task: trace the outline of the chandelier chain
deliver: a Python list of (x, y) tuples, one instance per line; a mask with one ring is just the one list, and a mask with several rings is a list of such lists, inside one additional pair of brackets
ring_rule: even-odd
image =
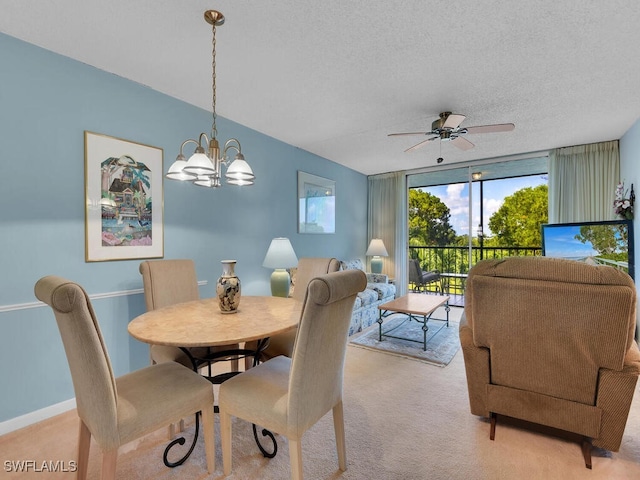
[[(225, 19), (221, 12), (214, 10), (206, 10), (204, 14), (204, 20), (212, 26), (211, 52), (212, 50), (211, 69), (212, 95), (211, 101), (212, 119), (210, 138), (206, 133), (200, 133), (196, 140), (192, 138), (186, 140), (181, 144), (179, 153), (175, 161), (170, 167), (165, 177), (171, 180), (188, 181), (198, 186), (212, 188), (221, 187), (222, 167), (226, 167), (226, 183), (233, 185), (253, 185), (255, 177), (251, 168), (245, 160), (241, 150), (240, 142), (235, 138), (227, 139), (222, 149), (217, 138), (217, 115), (216, 106), (217, 102), (216, 83), (216, 54), (217, 44), (216, 40), (217, 26), (222, 25)], [(186, 145), (192, 143), (196, 145), (194, 153), (186, 160), (183, 150)], [(226, 154), (230, 147), (237, 152), (233, 160)]]
[(212, 124), (211, 137), (216, 139), (217, 135), (217, 129), (216, 122), (217, 118), (216, 107), (216, 25), (214, 21), (212, 28), (213, 33), (212, 44), (212, 92), (213, 90), (212, 99)]

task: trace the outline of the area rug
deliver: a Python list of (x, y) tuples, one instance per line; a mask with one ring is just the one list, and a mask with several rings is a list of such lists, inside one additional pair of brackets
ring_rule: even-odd
[(423, 337), (422, 324), (413, 320), (409, 321), (404, 314), (394, 314), (385, 319), (383, 325), (383, 332), (393, 330), (390, 334), (399, 337), (403, 337), (416, 340), (419, 342), (382, 336), (382, 341), (379, 340), (379, 327), (377, 322), (356, 336), (350, 341), (354, 346), (381, 351), (385, 353), (401, 356), (438, 366), (444, 367), (453, 359), (460, 347), (458, 331), (459, 324), (450, 320), (448, 328), (444, 321), (432, 319), (427, 322), (428, 328), (426, 350), (423, 350)]

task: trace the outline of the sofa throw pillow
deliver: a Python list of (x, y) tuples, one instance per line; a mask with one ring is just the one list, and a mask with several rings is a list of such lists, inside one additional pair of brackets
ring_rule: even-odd
[(344, 261), (340, 261), (341, 265), (340, 270), (358, 270), (365, 271), (365, 268), (363, 263), (361, 259), (352, 259), (354, 260)]

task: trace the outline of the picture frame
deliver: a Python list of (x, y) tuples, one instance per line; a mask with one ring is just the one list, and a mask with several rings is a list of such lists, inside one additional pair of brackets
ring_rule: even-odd
[(85, 157), (85, 262), (156, 258), (162, 258), (164, 254), (163, 197), (163, 149), (93, 132), (84, 131)]
[(336, 182), (332, 180), (300, 171), (298, 171), (298, 232), (306, 234), (335, 234), (335, 216)]

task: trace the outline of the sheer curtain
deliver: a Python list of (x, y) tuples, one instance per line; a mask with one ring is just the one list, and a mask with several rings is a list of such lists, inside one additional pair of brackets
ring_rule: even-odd
[(394, 172), (394, 173), (372, 176), (368, 177), (368, 233), (369, 241), (373, 238), (379, 238), (383, 240), (389, 255), (384, 261), (383, 272), (396, 279), (397, 296), (405, 295), (407, 288), (407, 226), (406, 177), (405, 172)]
[(613, 203), (616, 186), (620, 180), (618, 140), (607, 142), (562, 148), (557, 149), (551, 152), (549, 158), (549, 223), (558, 223), (613, 220), (615, 216), (613, 209)]

